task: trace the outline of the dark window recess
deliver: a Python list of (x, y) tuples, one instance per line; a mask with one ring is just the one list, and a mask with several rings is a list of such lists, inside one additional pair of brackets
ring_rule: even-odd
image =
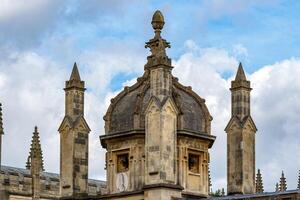
[(45, 187), (46, 190), (50, 190), (51, 189), (51, 185), (50, 184), (46, 184)]
[(188, 159), (188, 165), (189, 171), (193, 172), (194, 173), (198, 173), (200, 172), (199, 167), (199, 155), (193, 154), (189, 154)]
[(6, 185), (10, 185), (10, 180), (7, 178), (5, 178), (3, 184)]
[(127, 153), (125, 154), (121, 154), (117, 156), (117, 170), (118, 174), (120, 172), (124, 172), (128, 171), (129, 167), (129, 154)]

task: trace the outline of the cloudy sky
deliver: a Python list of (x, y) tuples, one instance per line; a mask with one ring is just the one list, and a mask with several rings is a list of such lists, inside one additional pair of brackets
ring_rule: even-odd
[(105, 179), (104, 162), (104, 150), (100, 147), (99, 136), (104, 134), (103, 116), (109, 104), (109, 100), (119, 92), (123, 86), (132, 84), (143, 72), (143, 68), (149, 51), (144, 48), (144, 43), (154, 35), (150, 23), (153, 12), (158, 8), (164, 13), (166, 23), (162, 34), (171, 44), (172, 48), (168, 50), (168, 54), (172, 59), (174, 67), (173, 73), (183, 84), (192, 86), (199, 95), (204, 98), (214, 119), (212, 123), (212, 133), (218, 137), (211, 151), (211, 172), (213, 189), (226, 188), (226, 136), (224, 129), (230, 117), (230, 93), (228, 89), (238, 66), (238, 61), (242, 62), (253, 87), (252, 96), (252, 116), (258, 127), (256, 147), (256, 167), (261, 169), (266, 191), (273, 191), (284, 169), (289, 189), (296, 189), (298, 173), (300, 167), (300, 116), (300, 81), (300, 24), (299, 19), (300, 1), (296, 0), (285, 1), (281, 0), (189, 0), (185, 1), (95, 0), (29, 0), (25, 1), (13, 0), (0, 0), (0, 101), (3, 105), (4, 125), (5, 133), (3, 141), (3, 164), (18, 167), (24, 167), (28, 153), (33, 130), (35, 125), (39, 126), (46, 171), (59, 172), (59, 135), (57, 130), (64, 114), (64, 81), (68, 79), (74, 62), (78, 64), (82, 78), (86, 81), (86, 118), (92, 130), (90, 137), (90, 178)]

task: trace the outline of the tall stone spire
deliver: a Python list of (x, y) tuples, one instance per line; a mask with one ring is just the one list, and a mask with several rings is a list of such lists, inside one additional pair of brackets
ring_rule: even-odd
[(70, 78), (70, 80), (79, 81), (81, 81), (80, 75), (78, 69), (76, 62), (74, 64)]
[(298, 183), (297, 188), (300, 189), (300, 170), (299, 170)]
[(2, 159), (2, 136), (4, 133), (3, 124), (2, 109), (2, 105), (0, 102), (0, 167), (1, 169)]
[(235, 81), (247, 81), (243, 67), (241, 62), (240, 61), (237, 73), (235, 79)]
[(76, 62), (74, 64), (70, 78), (66, 83), (64, 90), (65, 90), (65, 116), (59, 128), (61, 148), (60, 151), (60, 193), (62, 197), (70, 197), (70, 198), (87, 195), (88, 191), (88, 141), (90, 129), (84, 117), (84, 96), (85, 86), (84, 81), (81, 80), (78, 68)]
[(259, 168), (256, 176), (256, 193), (263, 193), (264, 192), (263, 185), (262, 177), (260, 171), (260, 170)]
[(35, 200), (40, 199), (40, 190), (41, 192), (40, 184), (40, 180), (41, 172), (44, 171), (43, 161), (43, 157), (41, 147), (39, 135), (38, 128), (35, 126), (31, 143), (30, 153), (28, 159), (26, 167), (30, 169), (32, 177), (32, 199)]
[(227, 187), (228, 194), (251, 194), (255, 193), (255, 134), (257, 130), (256, 126), (251, 116), (250, 111), (251, 106), (250, 103), (250, 94), (251, 90), (250, 83), (246, 78), (244, 70), (240, 62), (235, 79), (231, 83), (231, 104), (232, 116), (225, 129), (227, 136), (227, 183)]
[(279, 191), (281, 191), (282, 192), (287, 190), (286, 177), (285, 179), (284, 173), (282, 170), (281, 179), (280, 177)]
[(83, 90), (85, 90), (84, 81), (81, 81), (81, 80), (78, 68), (76, 62), (75, 62), (73, 66), (72, 72), (70, 76), (70, 78), (67, 82), (66, 80), (66, 85), (65, 90), (67, 90), (73, 88), (77, 88)]

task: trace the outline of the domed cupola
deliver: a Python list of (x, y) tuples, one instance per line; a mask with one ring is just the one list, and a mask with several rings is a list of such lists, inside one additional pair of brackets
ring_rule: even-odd
[(172, 74), (171, 60), (166, 53), (166, 48), (170, 48), (170, 43), (161, 37), (161, 31), (164, 25), (164, 17), (160, 11), (155, 11), (151, 23), (154, 30), (154, 37), (147, 42), (145, 47), (150, 49), (151, 53), (147, 58), (147, 62), (144, 67), (144, 75), (138, 78), (136, 83), (130, 87), (126, 87), (115, 98), (111, 99), (111, 103), (104, 118), (105, 122), (105, 135), (100, 136), (101, 144), (106, 150), (107, 192), (109, 197), (120, 197), (125, 194), (137, 195), (133, 199), (147, 199), (151, 197), (159, 200), (186, 197), (200, 197), (207, 196), (209, 191), (208, 176), (209, 154), (208, 150), (214, 144), (215, 136), (210, 135), (210, 126), (212, 118), (205, 104), (205, 100), (198, 96), (191, 88), (181, 85)]
[[(160, 94), (159, 96), (169, 95), (175, 103), (179, 111), (178, 116), (177, 130), (182, 131), (190, 131), (197, 134), (210, 134), (210, 125), (212, 118), (205, 104), (205, 100), (197, 95), (190, 87), (186, 87), (180, 84), (177, 78), (173, 76), (171, 72), (172, 70), (171, 59), (167, 57), (165, 49), (170, 47), (170, 45), (166, 40), (161, 38), (160, 32), (164, 24), (164, 19), (160, 11), (156, 11), (152, 20), (152, 25), (155, 31), (155, 36), (146, 43), (145, 47), (150, 49), (151, 55), (147, 57), (147, 61), (148, 61), (144, 67), (145, 70), (143, 76), (138, 78), (136, 83), (130, 87), (125, 87), (123, 91), (116, 96), (115, 98), (111, 99), (111, 103), (104, 117), (105, 123), (105, 134), (126, 134), (131, 131), (139, 131), (145, 129), (145, 111), (151, 97), (150, 84), (151, 84), (150, 75), (153, 69), (160, 65), (164, 66), (163, 70), (166, 72), (162, 82), (154, 86)], [(161, 85), (162, 89), (158, 89)]]

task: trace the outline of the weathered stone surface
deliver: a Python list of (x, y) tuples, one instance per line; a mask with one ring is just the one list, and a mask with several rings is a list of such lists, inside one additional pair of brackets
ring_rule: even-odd
[(232, 116), (225, 130), (227, 134), (227, 190), (228, 194), (251, 194), (255, 193), (255, 134), (257, 130), (255, 124), (252, 119), (250, 113), (250, 82), (246, 79), (244, 71), (240, 63), (238, 70), (235, 80), (232, 83), (231, 91), (232, 93)]
[(70, 79), (70, 80), (66, 82), (66, 87), (65, 89), (66, 95), (65, 99), (66, 103), (66, 114), (60, 127), (59, 127), (61, 146), (60, 181), (60, 195), (63, 197), (81, 195), (88, 194), (88, 135), (90, 130), (84, 118), (84, 82), (80, 78), (80, 77), (76, 63), (75, 62)]
[[(201, 98), (188, 87), (182, 86), (172, 74), (171, 60), (164, 49), (170, 47), (169, 43), (161, 37), (160, 33), (163, 26), (163, 18), (160, 12), (155, 13), (153, 25), (156, 35), (146, 43), (146, 47), (150, 48), (151, 54), (147, 59), (144, 75), (138, 79), (137, 83), (130, 87), (125, 87), (123, 91), (111, 100), (111, 104), (105, 116), (105, 135), (100, 137), (102, 146), (107, 149), (106, 158), (107, 182), (107, 199), (118, 199), (118, 195), (128, 199), (121, 194), (128, 192), (143, 192), (143, 199), (152, 200), (159, 200), (182, 199), (182, 193), (194, 194), (192, 196), (204, 197), (208, 195), (208, 173), (209, 155), (208, 150), (213, 144), (215, 137), (210, 135), (210, 124), (212, 119), (205, 104), (205, 100)], [(127, 154), (129, 158), (128, 169), (120, 166), (119, 156)], [(196, 161), (193, 166), (198, 170), (193, 170), (189, 163), (189, 154), (194, 154)], [(121, 175), (125, 181), (120, 183)]]

